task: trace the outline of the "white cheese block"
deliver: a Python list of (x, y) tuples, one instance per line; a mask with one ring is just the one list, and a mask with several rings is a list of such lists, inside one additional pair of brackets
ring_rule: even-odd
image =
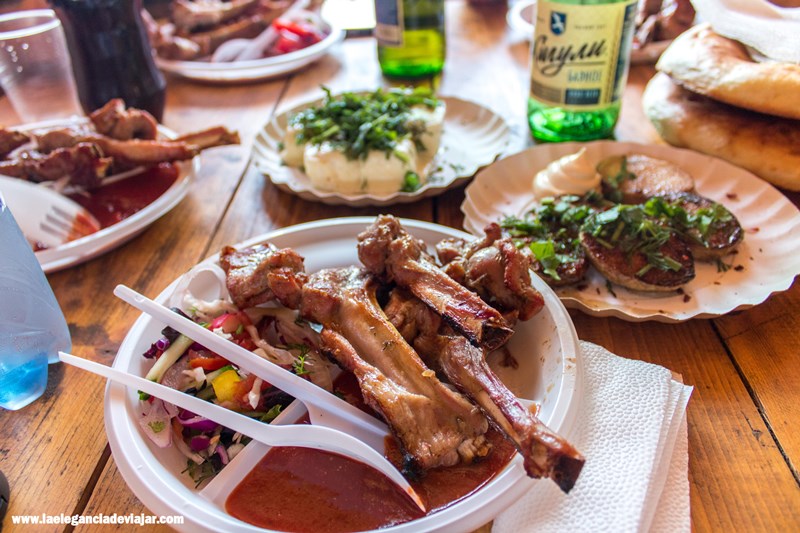
[(398, 192), (403, 186), (406, 173), (410, 171), (415, 172), (417, 155), (414, 143), (410, 140), (405, 140), (397, 144), (395, 151), (404, 155), (403, 159), (394, 154), (388, 154), (382, 151), (370, 151), (366, 159), (360, 162), (360, 171), (363, 181), (366, 185), (365, 189), (361, 191), (370, 194), (383, 195)]
[(326, 191), (334, 191), (344, 194), (373, 194), (382, 195), (397, 192), (402, 188), (406, 173), (415, 169), (417, 155), (414, 143), (410, 140), (405, 140), (397, 144), (395, 151), (405, 155), (401, 157), (381, 151), (370, 151), (365, 159), (350, 160), (341, 152), (328, 143), (317, 146), (308, 145), (305, 149), (304, 162), (305, 172), (314, 187)]
[(304, 163), (304, 154), (305, 144), (298, 144), (296, 137), (301, 130), (301, 128), (293, 125), (289, 125), (285, 133), (283, 140), (283, 147), (280, 153), (281, 159), (287, 166), (296, 167), (301, 167)]
[(433, 109), (423, 105), (413, 106), (409, 112), (410, 117), (408, 121), (420, 121), (424, 124), (425, 130), (421, 135), (420, 139), (427, 157), (431, 158), (438, 150), (440, 144), (442, 133), (446, 108), (443, 101)]
[(304, 160), (305, 172), (314, 187), (326, 191), (337, 191), (343, 193), (353, 193), (362, 191), (360, 167), (359, 160), (349, 160), (342, 151), (336, 149), (329, 143), (323, 143), (319, 146), (307, 145), (304, 152)]

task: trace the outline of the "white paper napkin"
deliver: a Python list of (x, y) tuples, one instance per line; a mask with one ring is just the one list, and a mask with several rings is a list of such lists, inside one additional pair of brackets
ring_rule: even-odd
[(800, 8), (786, 8), (774, 5), (766, 0), (692, 0), (699, 19), (710, 23), (715, 32), (750, 46), (768, 58), (784, 62), (800, 63)]
[(674, 381), (670, 371), (657, 365), (621, 358), (594, 344), (581, 342), (584, 365), (580, 413), (571, 440), (586, 457), (586, 464), (575, 486), (566, 496), (552, 482), (542, 481), (494, 521), (493, 533), (588, 531), (632, 532), (637, 531), (690, 531), (688, 457), (685, 409), (693, 388)]

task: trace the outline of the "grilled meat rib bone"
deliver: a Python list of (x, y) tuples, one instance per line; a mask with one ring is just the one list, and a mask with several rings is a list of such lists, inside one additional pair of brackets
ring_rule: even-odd
[(489, 425), (478, 409), (461, 396), (441, 384), (388, 321), (375, 300), (376, 285), (372, 276), (357, 268), (321, 271), (308, 277), (303, 270), (303, 259), (292, 249), (278, 249), (271, 245), (260, 245), (241, 250), (225, 246), (220, 255), (220, 263), (226, 274), (226, 285), (233, 302), (242, 309), (277, 299), (287, 307), (300, 310), (304, 317), (323, 325), (320, 348), (355, 375), (367, 403), (383, 415), (407, 453), (406, 462), (410, 468), (425, 469), (437, 466), (448, 466), (489, 452), (483, 435)]
[(299, 309), (303, 285), (306, 280), (303, 258), (292, 249), (279, 249), (269, 243), (240, 250), (225, 245), (220, 253), (220, 264), (226, 274), (226, 286), (234, 304), (241, 309), (253, 307), (276, 299), (285, 306), (294, 309)]
[(458, 331), (474, 344), (491, 350), (503, 345), (513, 332), (501, 313), (484, 302), (479, 296), (462, 286), (442, 271), (427, 253), (423, 242), (407, 233), (396, 218), (388, 215), (380, 215), (368, 229), (358, 236), (358, 255), (367, 270), (380, 278), (406, 288), (433, 309)]
[(485, 237), (469, 242), (460, 238), (446, 239), (436, 245), (436, 250), (444, 272), (464, 286), (478, 294), (487, 303), (501, 311), (510, 323), (518, 319), (524, 321), (530, 319), (544, 307), (544, 301), (540, 293), (532, 287), (530, 278), (531, 258), (521, 252), (509, 237), (502, 238), (500, 225), (493, 223), (484, 228)]
[(356, 267), (320, 271), (311, 275), (304, 286), (301, 307), (301, 316), (324, 325), (321, 337), (323, 350), (356, 375), (366, 402), (384, 417), (404, 448), (406, 466), (412, 470), (454, 465), (461, 460), (468, 461), (489, 452), (484, 434), (488, 428), (487, 420), (476, 407), (461, 395), (441, 383), (434, 372), (426, 367), (417, 354), (387, 319), (376, 300), (377, 283), (369, 273)]
[(440, 318), (418, 299), (403, 289), (394, 289), (385, 309), (386, 314), (407, 341), (411, 343), (427, 365), (440, 371), (460, 391), (477, 403), (484, 413), (515, 446), (523, 458), (525, 469), (529, 476), (536, 478), (551, 478), (565, 492), (569, 492), (575, 483), (584, 463), (584, 458), (571, 444), (545, 426), (531, 411), (522, 405), (493, 372), (486, 361), (486, 352), (472, 345), (463, 337), (456, 334), (441, 324)]

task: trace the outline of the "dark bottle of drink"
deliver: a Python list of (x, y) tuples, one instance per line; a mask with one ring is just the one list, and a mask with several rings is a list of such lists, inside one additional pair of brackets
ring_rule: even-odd
[(127, 106), (146, 110), (161, 122), (164, 107), (166, 83), (163, 76), (156, 66), (149, 40), (141, 15), (142, 0), (49, 0), (62, 22), (69, 46), (76, 83), (83, 108), (87, 114), (101, 107), (113, 98), (122, 98)]

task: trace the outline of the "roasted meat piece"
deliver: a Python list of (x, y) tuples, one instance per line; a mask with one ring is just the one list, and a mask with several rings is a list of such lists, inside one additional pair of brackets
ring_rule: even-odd
[(382, 214), (367, 230), (358, 236), (358, 252), (360, 260), (371, 273), (388, 282), (393, 282), (409, 290), (434, 310), (474, 344), (491, 349), (497, 348), (505, 343), (513, 332), (499, 311), (487, 304), (477, 295), (464, 287), (442, 271), (428, 254), (424, 243), (408, 234), (396, 218)]
[(89, 189), (97, 186), (102, 178), (108, 175), (112, 159), (103, 156), (102, 152), (94, 145), (90, 143), (79, 143), (68, 148), (59, 148), (45, 154), (33, 150), (23, 152), (13, 159), (0, 162), (0, 173), (34, 182), (55, 181), (69, 176), (72, 184)]
[(484, 413), (515, 446), (523, 457), (526, 471), (533, 478), (552, 478), (564, 492), (570, 492), (583, 466), (584, 458), (564, 439), (551, 431), (529, 410), (525, 408), (497, 377), (486, 362), (486, 353), (442, 324), (440, 318), (418, 299), (402, 289), (394, 289), (385, 309), (386, 314), (405, 339), (412, 344), (428, 366), (442, 373), (451, 384), (478, 404)]
[(232, 300), (237, 307), (244, 309), (276, 299), (288, 308), (299, 309), (302, 286), (306, 279), (303, 258), (290, 248), (279, 249), (270, 244), (238, 250), (229, 246), (224, 247), (220, 254), (220, 263), (226, 274), (226, 285)]
[(180, 136), (174, 141), (196, 146), (202, 150), (213, 147), (240, 143), (240, 138), (238, 132), (229, 130), (222, 126), (217, 126)]
[(158, 135), (158, 124), (155, 118), (146, 111), (134, 108), (126, 108), (123, 99), (116, 98), (111, 100), (101, 108), (91, 113), (89, 117), (97, 132), (117, 140), (143, 139), (152, 140), (156, 139)]
[(152, 44), (161, 58), (176, 60), (195, 60), (209, 56), (224, 42), (237, 38), (254, 38), (267, 28), (279, 16), (286, 11), (291, 2), (282, 0), (177, 0), (173, 3), (170, 20), (157, 22), (148, 15), (144, 16), (146, 27)]
[(436, 249), (443, 270), (454, 279), (480, 296), (485, 301), (503, 313), (508, 320), (511, 314), (524, 321), (529, 319), (543, 308), (544, 302), (540, 293), (532, 287), (530, 278), (531, 258), (520, 251), (510, 238), (501, 238), (501, 227), (496, 224), (490, 224), (485, 230), (485, 237), (470, 243), (462, 239), (448, 239), (437, 244)]
[(24, 145), (30, 141), (30, 136), (26, 133), (1, 127), (0, 128), (0, 158), (5, 158), (14, 150)]
[(185, 0), (175, 0), (172, 5), (172, 19), (178, 29), (184, 32), (191, 32), (196, 30), (215, 26), (240, 16), (248, 10), (257, 6), (261, 0), (233, 0), (229, 1), (215, 0), (203, 0), (199, 1)]
[(366, 402), (384, 417), (404, 449), (406, 467), (411, 470), (423, 470), (440, 466), (451, 466), (462, 460), (470, 461), (489, 452), (484, 434), (488, 428), (487, 420), (476, 407), (461, 395), (441, 383), (434, 372), (426, 367), (417, 354), (387, 319), (376, 300), (377, 285), (372, 275), (356, 267), (323, 270), (310, 276), (303, 288), (301, 314), (304, 318), (322, 324), (322, 349), (346, 369), (355, 374)]

